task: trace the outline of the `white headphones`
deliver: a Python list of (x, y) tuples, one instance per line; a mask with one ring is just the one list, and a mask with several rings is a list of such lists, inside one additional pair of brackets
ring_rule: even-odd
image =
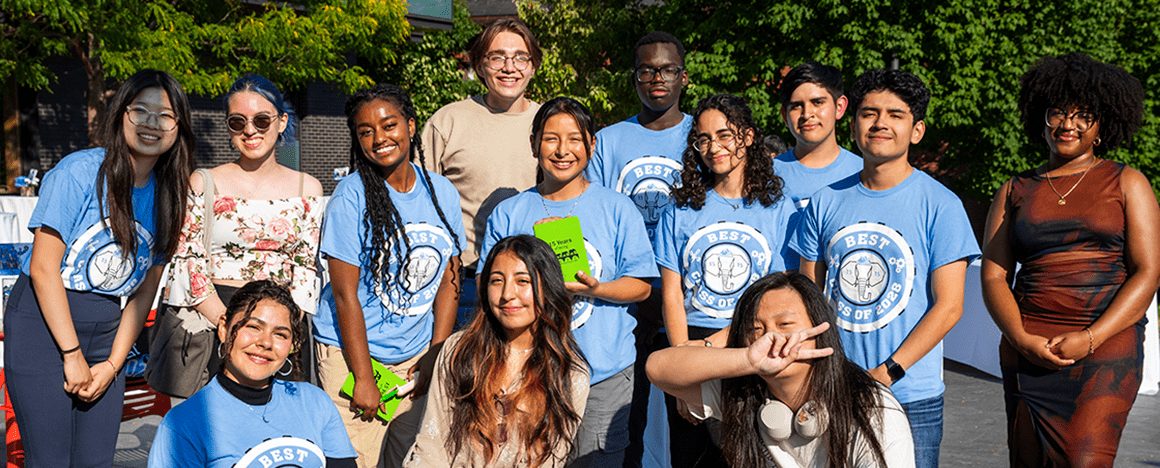
[(768, 399), (759, 412), (759, 421), (762, 435), (774, 442), (786, 441), (795, 432), (802, 437), (811, 441), (825, 431), (827, 424), (826, 415), (820, 406), (812, 401), (806, 403), (798, 410), (796, 417), (787, 405), (775, 399)]

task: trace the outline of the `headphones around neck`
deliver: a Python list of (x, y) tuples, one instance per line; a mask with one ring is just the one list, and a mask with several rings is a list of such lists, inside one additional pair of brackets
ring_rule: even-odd
[(824, 410), (813, 401), (809, 401), (800, 408), (795, 416), (788, 406), (776, 399), (768, 399), (759, 411), (759, 422), (760, 432), (767, 442), (780, 442), (789, 439), (794, 432), (808, 440), (813, 440), (825, 431), (828, 422)]

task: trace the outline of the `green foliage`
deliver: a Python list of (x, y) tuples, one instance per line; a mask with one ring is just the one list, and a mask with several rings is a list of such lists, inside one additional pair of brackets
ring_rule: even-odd
[(408, 90), (414, 103), (421, 124), (443, 105), (464, 99), (472, 95), (484, 94), (486, 89), (481, 82), (475, 79), (466, 79), (464, 73), (469, 69), (467, 51), (470, 42), (479, 32), (481, 28), (470, 20), (470, 14), (463, 0), (454, 0), (453, 30), (429, 32), (424, 35), (423, 41), (406, 43), (398, 49), (400, 60), (393, 66), (372, 70), (371, 75), (376, 81), (396, 84)]
[(179, 2), (128, 0), (0, 0), (0, 80), (13, 77), (19, 84), (37, 89), (47, 89), (57, 78), (41, 63), (51, 56), (79, 56), (89, 76), (89, 93), (102, 92), (105, 79), (120, 80), (141, 69), (152, 68), (170, 72), (192, 93), (215, 96), (224, 92), (236, 77), (249, 71), (262, 74), (286, 89), (294, 89), (313, 81), (329, 81), (348, 93), (373, 83), (367, 71), (348, 58), (352, 53), (373, 66), (384, 66), (396, 60), (395, 47), (410, 36), (405, 3), (400, 0), (302, 0), (292, 3), (268, 3), (256, 5), (238, 0), (215, 2)]
[[(640, 108), (628, 77), (631, 47), (640, 36), (653, 29), (670, 31), (685, 43), (690, 81), (681, 108), (691, 110), (697, 100), (718, 92), (745, 96), (759, 125), (793, 143), (780, 118), (777, 88), (784, 73), (801, 62), (813, 60), (842, 68), (848, 86), (865, 70), (888, 67), (896, 57), (902, 68), (923, 78), (934, 95), (927, 117), (928, 133), (917, 151), (939, 156), (939, 169), (965, 195), (985, 202), (1009, 176), (1044, 163), (1047, 149), (1042, 141), (1030, 141), (1022, 134), (1016, 104), (1020, 75), (1043, 56), (1082, 50), (1097, 59), (1124, 67), (1141, 81), (1146, 91), (1146, 121), (1134, 144), (1109, 156), (1138, 168), (1160, 188), (1160, 0), (1099, 0), (1006, 2), (998, 0), (949, 0), (942, 2), (894, 0), (823, 0), (810, 4), (785, 0), (720, 2), (701, 0), (671, 0), (663, 2), (612, 0), (530, 0), (521, 4), (521, 13), (553, 59), (545, 62), (530, 93), (535, 96), (573, 95), (589, 104), (605, 125), (633, 114)], [(844, 123), (838, 139), (846, 148), (852, 146)]]

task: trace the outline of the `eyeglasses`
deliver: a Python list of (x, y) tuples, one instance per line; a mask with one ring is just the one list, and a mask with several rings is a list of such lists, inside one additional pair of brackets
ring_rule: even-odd
[(153, 112), (141, 106), (126, 106), (127, 114), (130, 122), (139, 126), (150, 126), (166, 132), (174, 129), (177, 124), (177, 119), (173, 114), (166, 112)]
[(502, 70), (506, 65), (508, 60), (511, 60), (514, 67), (520, 71), (526, 70), (531, 63), (532, 59), (530, 55), (524, 54), (517, 54), (514, 56), (509, 56), (498, 54), (485, 56), (485, 66), (490, 69), (497, 71)]
[(1097, 120), (1094, 114), (1086, 111), (1077, 111), (1070, 115), (1058, 108), (1047, 108), (1045, 115), (1045, 122), (1048, 127), (1053, 129), (1061, 126), (1068, 118), (1072, 121), (1077, 131), (1081, 133), (1086, 132)]
[(663, 81), (670, 82), (677, 80), (685, 69), (683, 67), (671, 66), (660, 68), (656, 68), (645, 66), (641, 66), (635, 70), (634, 75), (636, 80), (642, 83), (654, 81), (655, 76), (659, 73)]
[(244, 132), (248, 124), (252, 123), (255, 129), (260, 133), (267, 131), (273, 123), (275, 117), (269, 114), (256, 114), (251, 118), (247, 118), (240, 116), (231, 116), (226, 119), (226, 123), (230, 131), (237, 133)]
[(694, 149), (699, 152), (704, 153), (710, 150), (712, 143), (716, 143), (723, 148), (728, 148), (732, 147), (735, 141), (735, 134), (731, 132), (724, 132), (713, 138), (702, 136), (695, 140), (693, 144)]

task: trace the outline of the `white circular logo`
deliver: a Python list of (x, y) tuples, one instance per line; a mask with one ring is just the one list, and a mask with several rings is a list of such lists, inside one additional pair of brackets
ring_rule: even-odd
[(269, 439), (249, 449), (239, 461), (234, 464), (234, 468), (322, 468), (326, 466), (324, 452), (314, 443), (304, 439), (288, 436), (277, 438)]
[(655, 227), (664, 211), (671, 203), (670, 187), (679, 186), (681, 163), (665, 157), (653, 156), (644, 156), (631, 161), (621, 170), (615, 190), (631, 198), (644, 218), (650, 240), (654, 238)]
[(733, 222), (719, 222), (700, 229), (691, 236), (684, 249), (682, 261), (686, 274), (684, 280), (687, 295), (692, 306), (713, 318), (731, 318), (737, 300), (745, 289), (754, 281), (767, 273), (771, 260), (772, 252), (765, 237), (757, 230), (744, 224)]
[(837, 306), (837, 323), (844, 329), (854, 332), (868, 332), (884, 327), (900, 314), (905, 308), (913, 291), (913, 282), (916, 274), (912, 249), (898, 232), (882, 224), (861, 222), (842, 228), (833, 236), (827, 249), (828, 266), (827, 287)]
[[(586, 296), (581, 296), (577, 295), (573, 303), (573, 316), (570, 328), (574, 330), (584, 325), (591, 316), (595, 306), (593, 298)], [(599, 252), (585, 239), (584, 244), (588, 259), (589, 269), (593, 278), (601, 278), (602, 272), (602, 260)]]
[[(402, 242), (392, 237), (381, 259), (387, 273), (383, 281), (374, 283), (374, 291), (386, 309), (397, 315), (414, 316), (429, 312), (438, 290), (439, 282), (447, 260), (452, 256), (454, 243), (443, 228), (424, 223), (409, 223), (402, 229), (410, 244), (410, 251), (400, 268), (392, 251), (396, 245), (402, 247)], [(395, 275), (399, 275), (402, 268), (400, 281), (395, 281)]]
[(89, 290), (109, 295), (126, 296), (135, 291), (151, 264), (152, 235), (140, 222), (134, 221), (137, 238), (137, 252), (126, 260), (123, 256), (123, 249), (113, 236), (107, 219), (91, 226), (75, 240), (71, 243), (61, 274), (62, 279), (68, 289), (85, 291)]

